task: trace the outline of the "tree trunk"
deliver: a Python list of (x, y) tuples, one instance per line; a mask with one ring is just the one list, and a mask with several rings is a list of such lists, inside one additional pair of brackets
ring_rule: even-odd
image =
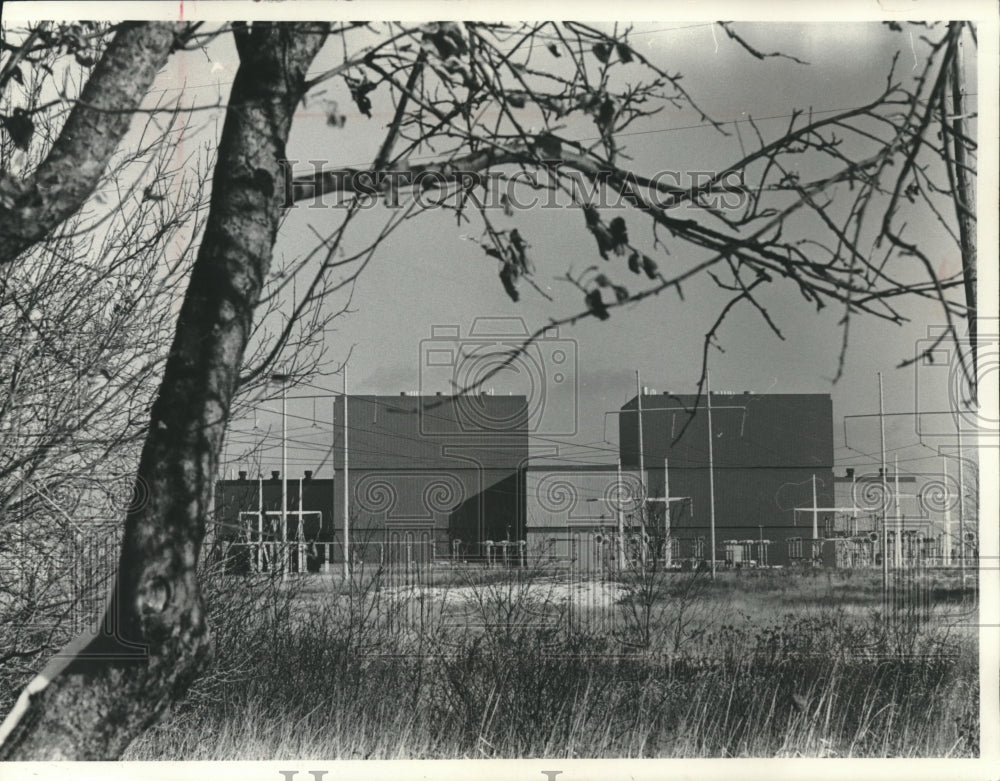
[(115, 590), (100, 634), (76, 640), (29, 684), (0, 730), (0, 757), (13, 760), (112, 759), (181, 696), (210, 656), (210, 641), (196, 576), (196, 566), (226, 425), (254, 313), (269, 266), (280, 214), (279, 168), (294, 113), (304, 91), (306, 70), (327, 36), (328, 24), (256, 24), (236, 34), (241, 64), (234, 81), (215, 168), (209, 218), (178, 321), (137, 474), (134, 501), (128, 513)]
[(952, 122), (954, 155), (955, 186), (954, 199), (959, 230), (968, 325), (968, 356), (970, 367), (968, 373), (972, 405), (978, 406), (977, 305), (977, 252), (974, 186), (970, 178), (967, 157), (965, 113), (966, 109), (965, 96), (966, 84), (962, 43), (963, 23), (951, 22), (951, 27), (957, 43), (951, 73), (952, 106), (954, 117)]
[(0, 266), (15, 259), (20, 253), (44, 238), (62, 222), (77, 212), (96, 187), (121, 139), (127, 132), (134, 114), (156, 76), (188, 28), (187, 23), (132, 22), (122, 25), (95, 68), (48, 155), (31, 177), (21, 181), (0, 177)]

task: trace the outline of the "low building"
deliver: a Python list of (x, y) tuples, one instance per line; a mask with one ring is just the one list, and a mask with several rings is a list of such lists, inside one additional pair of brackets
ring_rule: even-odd
[[(484, 394), (453, 396), (401, 396), (350, 396), (347, 411), (347, 505), (351, 557), (367, 559), (482, 558), (489, 543), (523, 539), (523, 468), (528, 459), (527, 398)], [(283, 480), (277, 472), (266, 478), (241, 472), (239, 480), (220, 480), (215, 488), (219, 543), (244, 545), (246, 566), (268, 568), (268, 557), (287, 541), (291, 569), (315, 569), (344, 560), (344, 420), (342, 403), (337, 405), (333, 442), (335, 478), (317, 479), (307, 472), (300, 478)], [(285, 532), (281, 524), (284, 489)]]
[(619, 566), (620, 530), (624, 535), (624, 547), (621, 554), (632, 560), (652, 549), (650, 541), (656, 533), (642, 512), (644, 487), (637, 470), (619, 472), (614, 465), (547, 466), (531, 465), (525, 471), (525, 524), (528, 562), (535, 564), (557, 564), (584, 572), (611, 571)]

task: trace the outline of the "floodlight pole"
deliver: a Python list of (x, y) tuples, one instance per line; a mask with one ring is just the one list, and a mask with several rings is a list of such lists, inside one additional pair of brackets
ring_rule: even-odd
[(966, 583), (966, 551), (964, 505), (964, 471), (963, 467), (964, 461), (961, 425), (962, 425), (960, 415), (957, 424), (958, 464), (958, 489), (959, 501), (958, 505), (959, 527), (959, 562), (961, 577), (961, 584), (963, 591), (963, 600)]
[(263, 541), (265, 525), (264, 526), (265, 512), (263, 485), (263, 477), (259, 472), (258, 483), (258, 498), (259, 510), (257, 522), (257, 542), (256, 549), (257, 571), (259, 573), (263, 572), (264, 550), (264, 541)]
[(642, 389), (640, 383), (640, 373), (637, 368), (635, 372), (636, 378), (637, 400), (638, 434), (638, 459), (640, 484), (644, 486), (644, 456), (643, 433), (642, 406)]
[(887, 613), (888, 605), (888, 565), (887, 556), (888, 552), (887, 537), (887, 516), (886, 511), (888, 495), (888, 489), (886, 478), (885, 442), (883, 388), (882, 373), (878, 371), (879, 395), (879, 417), (881, 452), (881, 468), (880, 472), (882, 492), (882, 551), (882, 565), (881, 569), (882, 581), (883, 611)]
[(671, 530), (670, 501), (668, 460), (664, 458), (664, 478), (665, 516), (664, 559), (666, 568), (672, 567)]
[[(336, 420), (336, 397), (331, 398), (331, 448), (330, 452), (331, 462), (331, 491), (330, 518), (331, 540), (332, 543), (332, 534), (335, 530), (335, 519), (334, 519), (337, 495), (336, 490), (335, 442)], [(332, 569), (332, 552), (335, 548), (329, 543), (325, 544), (323, 572), (328, 574)]]
[(706, 368), (706, 388), (708, 435), (709, 477), (710, 499), (710, 535), (711, 577), (714, 581), (716, 575), (715, 551), (716, 547), (716, 530), (715, 507), (713, 438), (710, 373)]
[(950, 566), (952, 562), (951, 552), (952, 540), (952, 524), (950, 503), (951, 499), (950, 492), (947, 456), (942, 456), (944, 483), (946, 494), (944, 508), (945, 519), (944, 530), (944, 535), (945, 543), (942, 550), (942, 558), (944, 566)]
[(282, 569), (281, 580), (287, 579), (289, 562), (287, 519), (287, 400), (286, 383), (282, 380), (282, 463), (281, 472), (282, 482), (281, 486), (282, 496), (282, 527), (281, 531), (282, 539), (282, 552), (281, 563)]
[(896, 532), (894, 542), (894, 549), (895, 565), (897, 569), (904, 568), (902, 537), (903, 526), (900, 505), (899, 480), (898, 453), (894, 455), (894, 502), (895, 524)]
[(297, 547), (296, 552), (297, 570), (299, 574), (303, 574), (304, 570), (308, 572), (308, 568), (304, 566), (305, 554), (304, 513), (303, 490), (304, 480), (301, 476), (298, 480), (298, 505), (296, 539)]
[(813, 512), (812, 535), (814, 543), (814, 546), (819, 537), (818, 530), (818, 514), (817, 505), (818, 507), (816, 480), (816, 474), (812, 473), (812, 484)]
[(624, 515), (622, 506), (624, 489), (622, 481), (622, 466), (620, 457), (617, 462), (617, 515), (618, 535), (619, 539), (618, 550), (619, 567), (620, 571), (624, 571), (626, 562), (625, 555), (625, 542)]
[(290, 376), (286, 374), (271, 374), (269, 379), (274, 382), (279, 382), (281, 386), (281, 403), (282, 429), (281, 456), (282, 460), (281, 471), (281, 552), (280, 561), (281, 571), (280, 578), (283, 582), (287, 577), (287, 572), (289, 561), (287, 526), (287, 382)]
[(343, 418), (344, 438), (343, 495), (343, 506), (344, 516), (343, 520), (344, 542), (344, 557), (343, 572), (345, 581), (349, 580), (351, 571), (350, 562), (350, 527), (349, 514), (350, 510), (349, 497), (349, 450), (348, 446), (349, 428), (346, 365), (343, 369), (344, 377), (344, 414)]

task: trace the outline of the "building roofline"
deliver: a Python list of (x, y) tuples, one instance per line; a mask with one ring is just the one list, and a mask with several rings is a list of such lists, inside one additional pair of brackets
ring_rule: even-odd
[[(558, 464), (551, 465), (535, 464), (529, 464), (524, 467), (524, 471), (569, 472), (592, 472), (617, 471), (617, 464), (580, 464), (576, 465)], [(622, 471), (639, 471), (636, 469), (630, 469), (623, 466)]]
[[(713, 399), (735, 399), (748, 401), (755, 400), (784, 399), (792, 398), (797, 399), (823, 399), (832, 401), (832, 394), (828, 393), (757, 393), (750, 391), (715, 391), (711, 394)], [(669, 391), (643, 393), (641, 398), (645, 399), (661, 401), (665, 399), (681, 402), (687, 405), (705, 397), (705, 392), (700, 395), (693, 393), (673, 393)], [(623, 410), (635, 408), (638, 395), (633, 395), (619, 408)]]
[[(454, 394), (456, 393), (432, 393), (426, 394), (404, 391), (397, 394), (375, 394), (353, 393), (347, 394), (348, 398), (358, 400), (381, 400), (388, 401), (413, 400), (431, 400), (442, 401), (462, 399), (504, 399), (517, 400), (527, 403), (528, 395), (520, 394), (477, 392)], [(338, 396), (343, 395), (338, 393), (331, 396)]]

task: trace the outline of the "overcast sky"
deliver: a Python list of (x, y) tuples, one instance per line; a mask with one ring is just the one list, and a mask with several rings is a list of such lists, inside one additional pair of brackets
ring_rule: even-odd
[[(428, 369), (426, 356), (435, 326), (451, 327), (466, 338), (477, 319), (487, 330), (532, 329), (583, 310), (581, 293), (558, 278), (601, 262), (578, 209), (535, 209), (493, 215), (498, 228), (518, 228), (530, 245), (538, 282), (555, 300), (549, 301), (525, 286), (518, 304), (504, 294), (494, 262), (473, 241), (483, 230), (477, 222), (457, 227), (452, 213), (428, 213), (402, 227), (382, 245), (354, 288), (349, 314), (339, 317), (326, 343), (334, 363), (351, 353), (348, 371), (350, 393), (397, 395), (401, 390), (450, 391), (450, 377), (438, 367)], [(901, 52), (896, 76), (907, 79), (923, 51), (920, 42), (877, 23), (737, 23), (736, 29), (760, 51), (781, 51), (808, 62), (806, 66), (784, 59), (756, 60), (710, 23), (688, 20), (637, 23), (630, 37), (634, 47), (671, 73), (682, 72), (684, 86), (707, 114), (750, 139), (749, 116), (766, 137), (777, 137), (796, 108), (819, 112), (857, 106), (881, 92), (894, 52)], [(703, 336), (729, 298), (706, 278), (686, 285), (684, 302), (673, 291), (614, 312), (606, 323), (588, 317), (535, 350), (532, 371), (499, 375), (486, 384), (497, 393), (546, 393), (542, 437), (532, 442), (538, 455), (558, 445), (562, 460), (614, 463), (617, 425), (604, 415), (634, 395), (637, 368), (645, 386), (677, 393), (694, 393), (699, 375)], [(912, 321), (899, 327), (869, 318), (854, 318), (843, 377), (834, 385), (841, 337), (839, 306), (817, 313), (790, 284), (777, 283), (760, 297), (786, 339), (778, 339), (753, 307), (736, 307), (721, 330), (709, 363), (713, 390), (833, 394), (837, 465), (871, 466), (857, 451), (872, 453), (878, 448), (877, 427), (870, 418), (850, 423), (845, 441), (843, 417), (878, 412), (878, 372), (883, 372), (887, 412), (914, 410), (914, 368), (896, 368), (942, 319), (933, 303), (914, 299), (901, 308)], [(332, 167), (370, 164), (393, 109), (385, 89), (375, 91), (373, 118), (359, 116), (341, 80), (335, 80), (298, 111), (287, 153), (299, 161), (322, 159)], [(633, 169), (645, 172), (714, 170), (740, 158), (739, 134), (717, 134), (693, 109), (669, 109), (633, 127), (623, 139)], [(189, 103), (226, 95), (238, 60), (227, 36), (208, 49), (175, 57), (157, 87), (183, 89)], [(323, 461), (330, 434), (330, 401), (328, 397), (290, 401), (290, 472), (298, 473)], [(315, 247), (315, 231), (328, 234), (344, 216), (340, 209), (298, 209), (285, 220), (275, 251), (276, 263), (290, 262)], [(279, 466), (279, 403), (261, 401), (256, 418), (233, 422), (226, 472), (235, 472), (244, 442), (271, 428), (263, 469)], [(897, 418), (886, 423), (889, 450), (914, 470), (937, 470), (941, 460), (918, 444), (913, 419)], [(924, 374), (920, 407), (941, 409), (949, 407), (950, 368), (943, 365)], [(947, 274), (959, 264), (958, 251), (933, 228), (919, 229), (923, 248)], [(657, 258), (667, 275), (699, 259), (677, 246)], [(625, 211), (632, 241), (653, 254), (649, 227)], [(344, 379), (332, 375), (293, 395), (340, 393)], [(600, 268), (635, 293), (644, 286), (619, 263)], [(342, 130), (327, 125), (327, 107), (333, 99), (348, 119)], [(562, 131), (579, 139), (594, 135), (593, 123), (584, 118)], [(339, 61), (340, 48), (332, 42), (314, 66), (317, 72)], [(198, 114), (204, 141), (222, 127), (209, 112)], [(379, 207), (363, 215), (358, 225), (377, 226), (387, 217)], [(968, 48), (969, 85), (976, 85), (976, 51)], [(995, 253), (980, 256), (995, 281)], [(362, 230), (347, 239), (356, 248), (370, 233)], [(969, 110), (978, 110), (976, 90), (971, 87)], [(481, 318), (508, 318), (503, 329)], [(568, 362), (556, 367), (553, 355), (565, 355)]]
[[(479, 237), (481, 225), (456, 226), (453, 214), (431, 213), (397, 231), (383, 246), (357, 283), (349, 314), (338, 319), (328, 342), (331, 357), (340, 358), (353, 346), (349, 367), (349, 392), (369, 394), (450, 390), (448, 373), (426, 364), (434, 326), (454, 326), (466, 338), (477, 318), (516, 318), (501, 329), (489, 322), (486, 335), (523, 323), (530, 330), (583, 309), (580, 292), (557, 278), (600, 261), (578, 210), (536, 209), (495, 216), (499, 228), (517, 227), (530, 243), (539, 282), (556, 300), (552, 303), (525, 287), (520, 303), (511, 302), (501, 289), (496, 266), (469, 237)], [(878, 24), (740, 24), (736, 29), (762, 51), (782, 50), (810, 63), (806, 66), (779, 59), (758, 62), (709, 24), (686, 23), (638, 23), (631, 40), (657, 63), (684, 74), (684, 86), (714, 120), (736, 122), (754, 116), (764, 134), (779, 134), (793, 109), (830, 110), (856, 106), (876, 96), (883, 87), (893, 54), (900, 49), (903, 78), (914, 62), (909, 38)], [(720, 332), (721, 350), (710, 354), (713, 390), (833, 394), (837, 465), (872, 465), (855, 450), (871, 453), (878, 448), (877, 427), (871, 419), (850, 421), (845, 442), (843, 416), (878, 412), (878, 372), (883, 371), (887, 412), (914, 410), (914, 368), (896, 369), (932, 327), (943, 322), (932, 303), (914, 300), (902, 308), (913, 321), (901, 327), (866, 318), (855, 318), (843, 377), (834, 385), (841, 336), (839, 308), (818, 313), (788, 284), (777, 284), (762, 299), (786, 338), (780, 341), (752, 307), (736, 308)], [(684, 302), (671, 292), (614, 313), (606, 323), (590, 318), (559, 333), (572, 368), (567, 381), (557, 385), (553, 373), (564, 373), (551, 360), (556, 341), (539, 347), (532, 370), (495, 377), (486, 385), (498, 393), (547, 393), (543, 434), (564, 434), (575, 403), (575, 436), (538, 438), (533, 444), (538, 455), (558, 444), (562, 461), (614, 462), (617, 425), (604, 417), (635, 394), (635, 369), (640, 370), (643, 385), (680, 394), (694, 392), (699, 374), (702, 338), (728, 298), (706, 280), (686, 286)], [(637, 170), (710, 170), (739, 157), (739, 139), (716, 134), (693, 110), (668, 110), (640, 126), (624, 140)], [(333, 84), (326, 98), (337, 99), (349, 117), (343, 130), (329, 127), (314, 100), (296, 120), (288, 156), (301, 160), (324, 158), (332, 167), (367, 164), (382, 134), (364, 130), (384, 125), (391, 106), (378, 103), (371, 121), (345, 110), (351, 100)], [(326, 399), (290, 401), (291, 474), (320, 462), (329, 436), (330, 404)], [(276, 256), (292, 259), (313, 246), (312, 228), (328, 232), (343, 215), (339, 210), (298, 210), (285, 221)], [(890, 456), (899, 455), (902, 469), (937, 471), (941, 460), (918, 445), (912, 419), (890, 419), (886, 428)], [(949, 369), (942, 365), (923, 382), (921, 407), (942, 409), (948, 406)], [(930, 229), (921, 240), (944, 271), (958, 263), (956, 250)], [(276, 435), (280, 430), (275, 402), (262, 404), (256, 423)], [(630, 224), (633, 242), (651, 247), (647, 229), (633, 214)], [(607, 267), (617, 281), (633, 287), (638, 279), (619, 267)], [(274, 438), (263, 468), (278, 468), (278, 440)], [(343, 380), (339, 375), (317, 381), (321, 387), (339, 393)], [(212, 54), (227, 69), (236, 59), (222, 46)], [(674, 255), (660, 260), (667, 269), (691, 260)], [(584, 137), (594, 130), (583, 125), (569, 129)], [(383, 210), (372, 210), (371, 225), (385, 218)], [(247, 438), (237, 430), (231, 451)], [(974, 54), (966, 61), (974, 84)]]

